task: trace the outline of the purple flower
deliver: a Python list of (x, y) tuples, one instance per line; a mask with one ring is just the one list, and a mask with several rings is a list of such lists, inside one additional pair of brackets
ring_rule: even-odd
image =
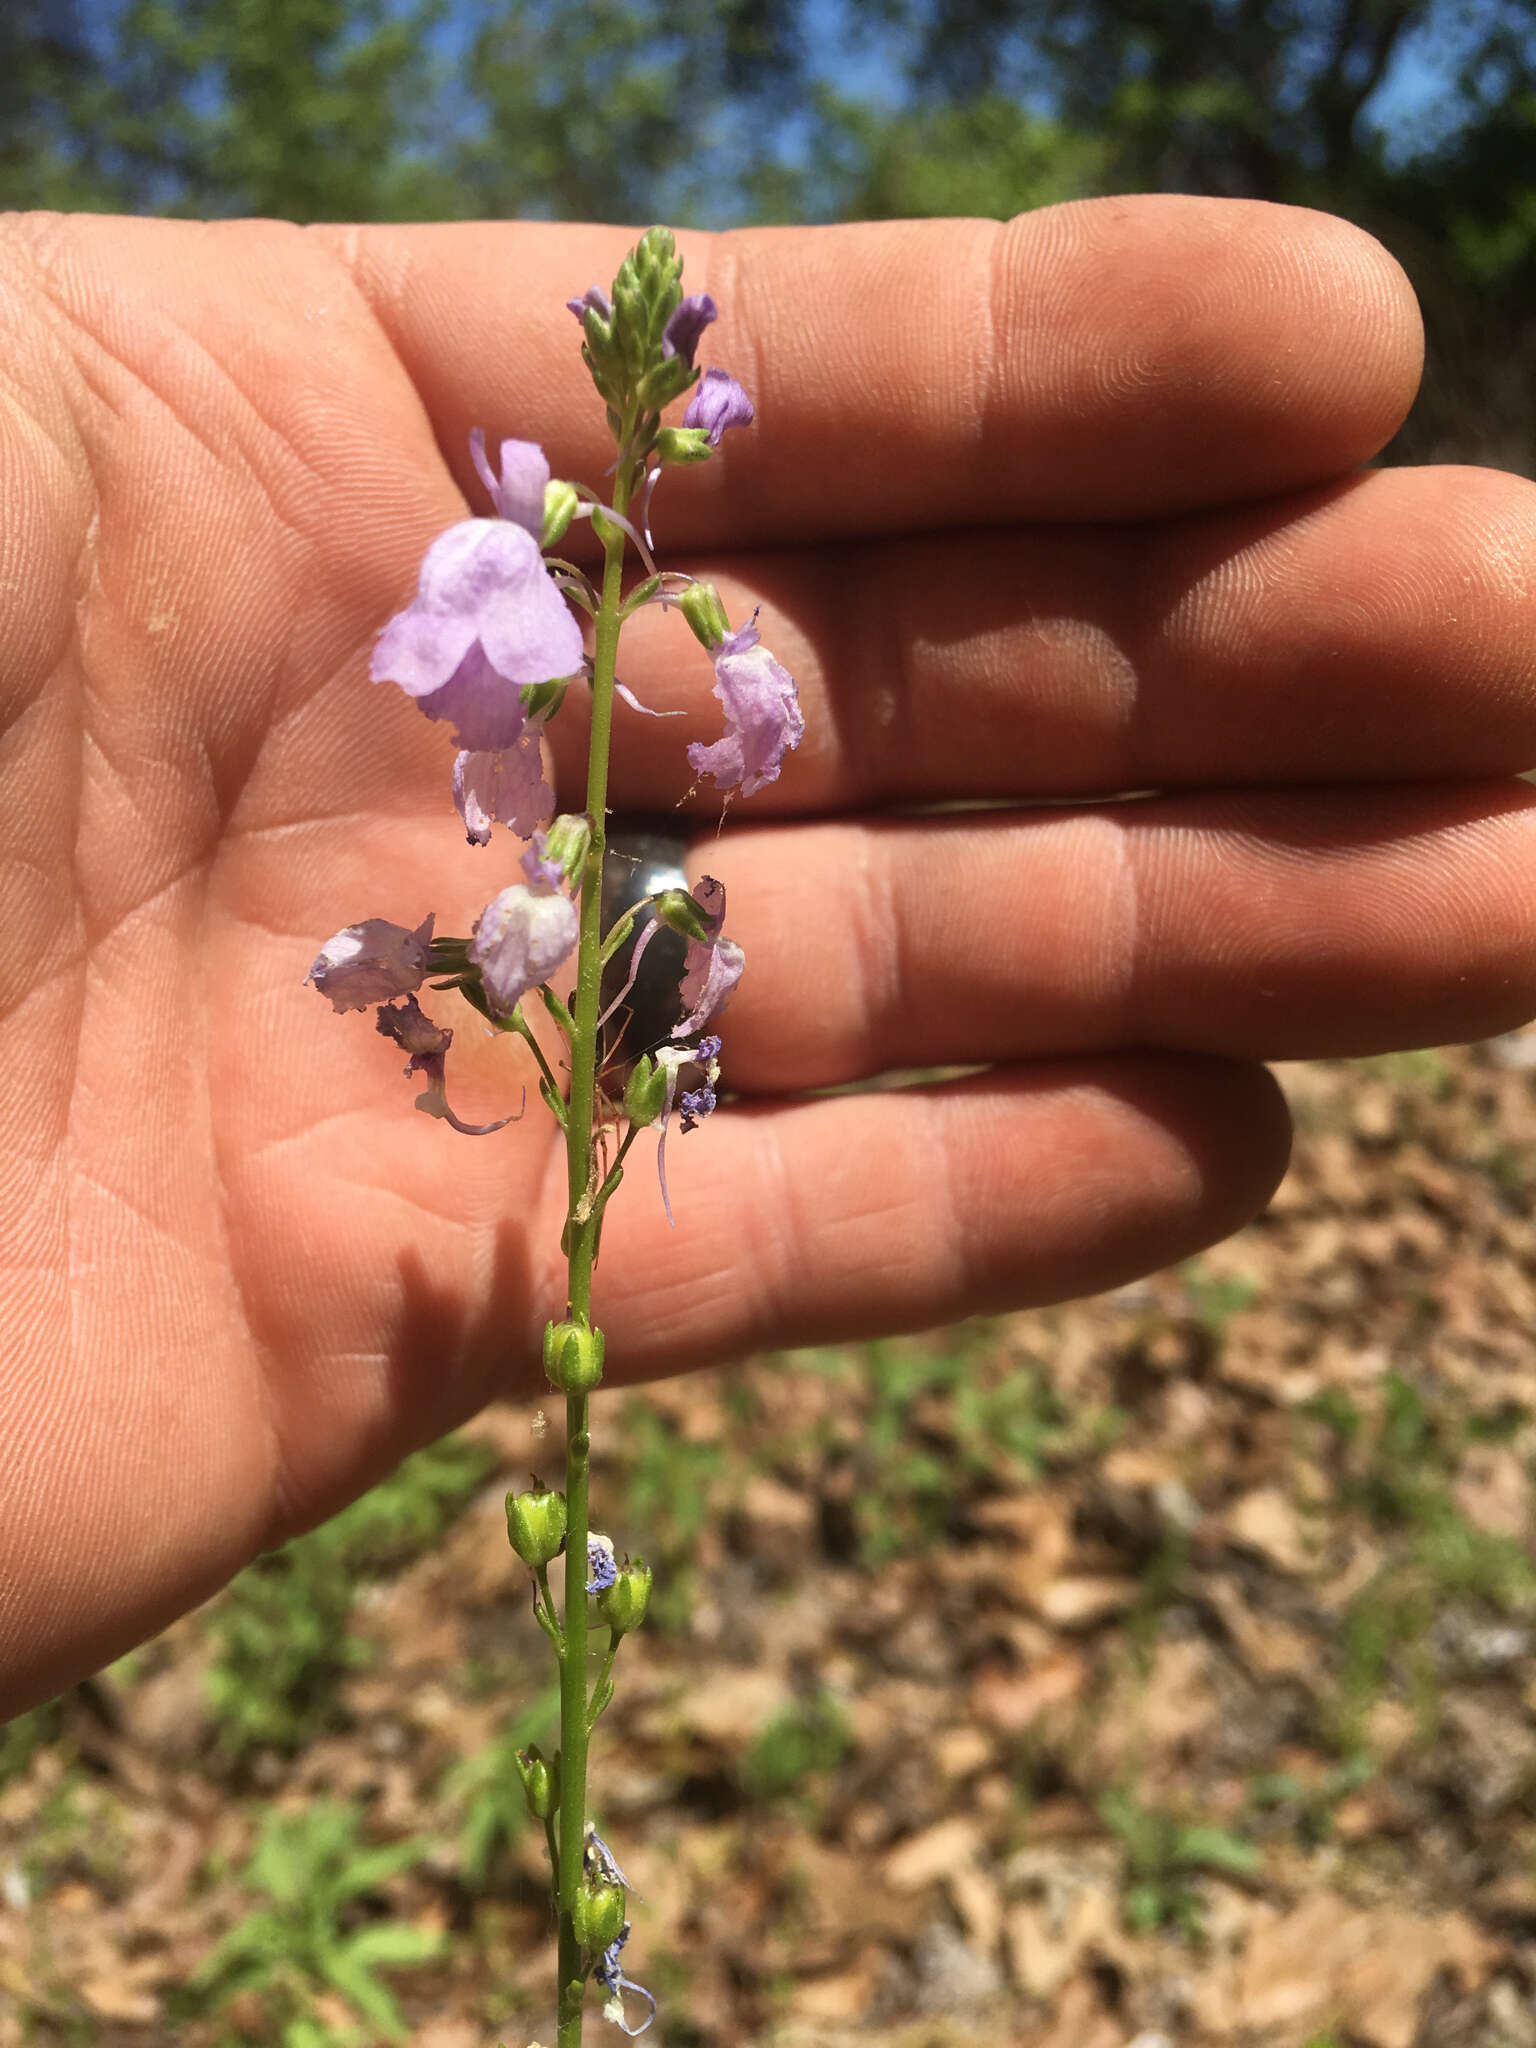
[(687, 748), (688, 763), (696, 775), (709, 774), (724, 790), (738, 787), (745, 798), (778, 777), (785, 752), (799, 745), (805, 727), (794, 679), (760, 642), (754, 622), (725, 637), (714, 653), (715, 693), (725, 712), (726, 730), (721, 740), (709, 746), (696, 742)]
[(488, 459), (484, 432), (477, 426), (469, 436), (473, 461), (500, 517), (524, 527), (537, 541), (543, 529), (545, 491), (550, 479), (549, 463), (538, 443), (515, 439), (503, 440), (500, 447), (501, 474), (498, 478)]
[[(722, 935), (725, 907), (725, 886), (713, 877), (704, 876), (691, 892), (710, 929), (707, 939), (688, 941), (679, 993), (686, 1015), (671, 1029), (674, 1040), (693, 1036), (724, 1007), (743, 974), (745, 959), (742, 947)], [(684, 1096), (684, 1130), (692, 1128), (688, 1106), (689, 1097)], [(711, 1094), (708, 1107), (715, 1105)]]
[(605, 321), (612, 318), (612, 305), (607, 295), (599, 285), (592, 285), (579, 297), (574, 297), (565, 302), (567, 307), (579, 321), (583, 321), (586, 310), (595, 310)]
[(692, 1065), (703, 1069), (701, 1085), (684, 1093), (681, 1120), (684, 1132), (690, 1131), (717, 1106), (715, 1088), (719, 1078), (721, 1042), (717, 1036), (707, 1036), (694, 1047), (669, 1046), (658, 1049), (653, 1056), (667, 1076), (666, 1094), (660, 1118), (657, 1160), (659, 1181), (668, 1223), (674, 1224), (665, 1167), (665, 1156), (669, 1122), (683, 1070)]
[(566, 879), (564, 868), (559, 860), (550, 856), (547, 849), (547, 835), (541, 828), (530, 834), (531, 843), (522, 856), (520, 863), (530, 884), (538, 888), (558, 889)]
[(529, 838), (554, 815), (555, 793), (544, 777), (540, 741), (544, 720), (529, 719), (513, 745), (496, 752), (458, 752), (453, 767), (453, 798), (471, 844), (488, 844), (494, 821), (506, 824), (521, 838)]
[(325, 943), (305, 978), (327, 997), (337, 1013), (363, 1009), (418, 989), (430, 971), (429, 950), (434, 919), (431, 914), (414, 932), (383, 919), (369, 919), (344, 929)]
[(682, 426), (707, 430), (710, 447), (718, 446), (723, 433), (731, 427), (750, 424), (754, 417), (754, 407), (741, 385), (724, 370), (712, 367), (706, 370), (683, 416)]
[[(698, 294), (683, 299), (669, 319), (663, 334), (662, 353), (664, 359), (680, 355), (692, 368), (698, 343), (704, 329), (718, 318), (715, 302), (709, 294)], [(751, 416), (749, 405), (747, 418)]]
[(611, 1539), (592, 1532), (588, 1538), (588, 1569), (590, 1575), (586, 1589), (589, 1594), (602, 1592), (615, 1583), (617, 1576), (617, 1566), (614, 1546)]
[(408, 995), (401, 1004), (378, 1009), (376, 1029), (410, 1054), (405, 1074), (421, 1073), (427, 1079), (427, 1088), (416, 1098), (415, 1107), (444, 1121), (462, 1134), (476, 1136), (491, 1134), (515, 1119), (507, 1117), (479, 1126), (467, 1124), (457, 1117), (447, 1103), (445, 1088), (445, 1058), (453, 1037), (452, 1031), (436, 1026), (421, 1009), (415, 995)]
[(375, 681), (392, 680), (416, 700), (428, 717), (452, 721), (458, 746), (468, 751), (499, 751), (517, 743), (526, 719), (519, 692), (525, 687), (578, 674), (583, 652), (579, 624), (549, 576), (533, 535), (510, 520), (472, 519), (449, 528), (427, 549), (414, 602), (387, 623), (374, 649), (370, 673)]
[(571, 899), (543, 878), (531, 883), (515, 884), (501, 891), (478, 917), (468, 949), (469, 958), (481, 968), (482, 983), (493, 1013), (509, 1016), (524, 995), (544, 982), (576, 947), (579, 929), (578, 913)]

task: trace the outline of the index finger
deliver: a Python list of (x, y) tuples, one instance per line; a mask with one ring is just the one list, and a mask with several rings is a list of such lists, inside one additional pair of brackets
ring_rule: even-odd
[[(687, 291), (711, 291), (721, 310), (700, 359), (732, 370), (755, 399), (758, 423), (666, 502), (667, 543), (732, 547), (1023, 520), (1145, 517), (1270, 494), (1344, 473), (1376, 453), (1402, 421), (1418, 383), (1423, 338), (1411, 287), (1390, 254), (1363, 232), (1327, 214), (1264, 203), (1148, 194), (1050, 207), (1009, 221), (924, 221), (680, 235)], [(547, 223), (313, 230), (333, 240), (413, 379), (450, 467), (469, 492), (469, 428), (542, 441), (557, 472), (597, 482), (613, 457), (565, 299), (611, 277), (633, 231)]]

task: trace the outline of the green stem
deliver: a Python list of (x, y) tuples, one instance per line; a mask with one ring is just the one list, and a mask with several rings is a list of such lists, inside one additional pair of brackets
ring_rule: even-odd
[(610, 1631), (609, 1645), (597, 1683), (592, 1692), (589, 1714), (589, 1727), (594, 1726), (606, 1703), (603, 1699), (604, 1690), (609, 1681), (621, 1638)]
[[(602, 593), (595, 626), (591, 725), (586, 804), (593, 831), (582, 871), (576, 993), (569, 1037), (571, 1076), (566, 1122), (568, 1178), (568, 1319), (589, 1328), (598, 1221), (594, 1128), (602, 970), (601, 892), (606, 833), (608, 772), (625, 548), (623, 531), (610, 526), (605, 530)], [(566, 1539), (563, 1645), (560, 1657), (561, 1721), (561, 1797), (559, 1830), (557, 2048), (580, 2048), (585, 1987), (582, 1951), (574, 1932), (573, 1911), (582, 1876), (585, 1839), (588, 1742), (588, 1495), (590, 1452), (588, 1395), (567, 1396)], [(625, 462), (615, 480), (614, 509), (625, 515), (634, 481), (634, 465)]]

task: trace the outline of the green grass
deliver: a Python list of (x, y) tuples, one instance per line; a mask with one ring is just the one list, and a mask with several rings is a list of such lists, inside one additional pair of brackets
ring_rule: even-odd
[(339, 1720), (338, 1687), (345, 1675), (370, 1660), (369, 1647), (347, 1630), (359, 1580), (396, 1570), (430, 1546), (476, 1493), (496, 1461), (491, 1449), (461, 1437), (450, 1437), (407, 1460), (395, 1473), (327, 1523), (257, 1562), (239, 1576), (211, 1611), (207, 1623), (218, 1649), (206, 1683), (222, 1753), (235, 1761), (262, 1747), (292, 1754)]
[(1207, 1874), (1250, 1876), (1260, 1867), (1260, 1854), (1253, 1844), (1225, 1828), (1184, 1818), (1144, 1804), (1124, 1788), (1111, 1788), (1100, 1800), (1099, 1815), (1123, 1848), (1122, 1909), (1128, 1931), (1138, 1934), (1166, 1928), (1198, 1942), (1202, 1934), (1202, 1902), (1197, 1880)]
[[(366, 1908), (384, 1884), (421, 1861), (430, 1845), (418, 1839), (371, 1847), (361, 1839), (361, 1810), (341, 1802), (321, 1801), (297, 1814), (270, 1810), (240, 1881), (267, 1901), (233, 1926), (194, 1973), (188, 1992), (192, 2010), (215, 2015), (238, 1997), (258, 1997), (282, 2048), (361, 2048), (379, 2039), (406, 2041), (411, 2030), (381, 1971), (418, 1966), (439, 1956), (444, 1940), (437, 1932), (370, 1915)], [(359, 2018), (356, 2025), (334, 2026), (316, 2010), (316, 2000), (325, 1991), (339, 1995)]]
[(742, 1785), (753, 1800), (772, 1801), (805, 1791), (815, 1778), (836, 1768), (855, 1746), (845, 1714), (833, 1696), (823, 1690), (775, 1715), (759, 1731), (739, 1766)]

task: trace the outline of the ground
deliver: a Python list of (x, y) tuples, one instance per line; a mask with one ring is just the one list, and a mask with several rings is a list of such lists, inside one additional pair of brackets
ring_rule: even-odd
[[(1536, 1159), (1536, 1038), (1520, 1035), (1471, 1050), (1281, 1070), (1301, 1130), (1293, 1169), (1266, 1217), (1196, 1263), (1101, 1300), (869, 1347), (788, 1355), (598, 1403), (596, 1496), (611, 1535), (658, 1568), (655, 1617), (624, 1645), (596, 1748), (597, 1809), (636, 1895), (627, 1965), (661, 2000), (652, 2039), (682, 2047), (852, 2048), (1536, 2048), (1536, 1253), (1529, 1220)], [(0, 2044), (479, 2047), (551, 2040), (552, 1953), (540, 1830), (524, 1821), (510, 1754), (550, 1729), (549, 1658), (501, 1521), (505, 1485), (558, 1464), (534, 1408), (498, 1409), (114, 1669), (0, 1734)]]

